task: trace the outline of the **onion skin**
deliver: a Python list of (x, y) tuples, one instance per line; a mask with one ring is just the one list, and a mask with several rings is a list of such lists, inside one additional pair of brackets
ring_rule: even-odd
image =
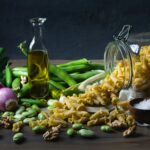
[(4, 87), (0, 82), (0, 89)]
[(11, 111), (12, 111), (16, 109), (18, 105), (18, 100), (16, 95), (11, 88), (4, 87), (0, 87), (0, 111), (6, 111), (4, 110)]

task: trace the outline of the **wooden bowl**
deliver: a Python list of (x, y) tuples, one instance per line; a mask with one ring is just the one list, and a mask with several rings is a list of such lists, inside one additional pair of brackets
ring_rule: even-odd
[(137, 122), (141, 123), (145, 123), (150, 124), (150, 109), (144, 110), (146, 109), (140, 109), (135, 107), (134, 105), (146, 99), (144, 98), (136, 98), (132, 100), (129, 102), (129, 109), (131, 113)]

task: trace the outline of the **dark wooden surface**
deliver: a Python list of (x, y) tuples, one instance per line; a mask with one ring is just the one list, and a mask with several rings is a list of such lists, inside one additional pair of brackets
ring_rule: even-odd
[(58, 140), (54, 142), (47, 142), (42, 139), (42, 135), (36, 135), (27, 127), (24, 128), (24, 134), (26, 138), (25, 142), (21, 144), (18, 145), (13, 143), (12, 140), (13, 133), (9, 130), (3, 129), (0, 130), (0, 149), (5, 150), (14, 150), (18, 149), (25, 150), (39, 150), (43, 149), (48, 150), (80, 150), (78, 149), (87, 150), (91, 149), (94, 150), (103, 150), (101, 149), (109, 150), (107, 149), (116, 150), (131, 150), (129, 149), (136, 150), (149, 150), (150, 148), (150, 129), (145, 127), (138, 127), (136, 135), (134, 137), (126, 138), (122, 137), (122, 133), (120, 132), (116, 132), (108, 134), (109, 133), (104, 133), (100, 131), (99, 126), (92, 128), (96, 133), (97, 137), (93, 139), (84, 139), (80, 137), (76, 136), (71, 138), (67, 137), (64, 130), (61, 132), (59, 140)]
[[(101, 132), (99, 128), (99, 126), (91, 128), (96, 132), (97, 137), (93, 139), (84, 139), (80, 137), (76, 136), (72, 138), (67, 137), (65, 131), (65, 130), (61, 132), (59, 140), (54, 142), (47, 142), (42, 139), (42, 135), (37, 135), (31, 132), (33, 131), (27, 127), (25, 127), (23, 131), (26, 139), (24, 143), (18, 145), (13, 143), (12, 139), (13, 133), (9, 130), (4, 129), (0, 129), (0, 150), (14, 150), (18, 149), (25, 150), (43, 150), (41, 149), (48, 150), (81, 150), (79, 149), (86, 150), (109, 150), (107, 149), (114, 150), (149, 150), (150, 148), (150, 128), (146, 127), (138, 127), (137, 130), (135, 137), (125, 138), (122, 136), (122, 132), (106, 133)], [(25, 62), (26, 61), (14, 61), (14, 64), (19, 66)], [(52, 62), (58, 63), (64, 61), (54, 61)]]

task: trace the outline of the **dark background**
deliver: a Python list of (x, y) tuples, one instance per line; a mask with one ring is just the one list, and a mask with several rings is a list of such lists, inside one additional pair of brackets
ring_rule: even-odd
[(47, 21), (44, 27), (44, 34), (45, 44), (49, 52), (49, 57), (52, 59), (75, 59), (83, 57), (90, 59), (98, 59), (103, 58), (103, 53), (106, 45), (108, 41), (112, 40), (112, 35), (119, 32), (124, 24), (131, 24), (133, 27), (133, 32), (145, 32), (150, 31), (150, 0), (0, 0), (0, 46), (5, 47), (7, 51), (7, 55), (12, 59), (17, 58), (19, 59), (24, 58), (19, 50), (16, 48), (19, 42), (27, 40), (28, 45), (32, 38), (32, 28), (29, 22), (29, 18), (36, 17), (46, 17)]

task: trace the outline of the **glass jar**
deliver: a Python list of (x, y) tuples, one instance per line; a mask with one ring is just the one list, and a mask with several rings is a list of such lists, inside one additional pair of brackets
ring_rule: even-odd
[(125, 100), (129, 100), (136, 97), (141, 97), (145, 96), (149, 94), (149, 92), (147, 92), (150, 88), (150, 75), (149, 77), (150, 71), (150, 34), (148, 33), (132, 35), (129, 36), (129, 34), (131, 27), (130, 25), (124, 25), (122, 29), (118, 36), (114, 36), (114, 41), (110, 42), (106, 47), (104, 55), (105, 71), (111, 76), (112, 80), (115, 80), (116, 84), (118, 84), (117, 88), (119, 88), (116, 90), (120, 91), (119, 96), (119, 98)]
[(43, 43), (42, 27), (44, 23), (46, 20), (46, 18), (31, 18), (30, 21), (33, 27), (34, 35), (29, 47), (28, 57), (27, 57), (28, 75), (28, 80), (31, 88), (30, 92), (30, 96), (33, 98), (44, 98), (48, 95), (49, 91), (49, 84), (48, 63), (49, 59), (48, 58), (48, 53)]

